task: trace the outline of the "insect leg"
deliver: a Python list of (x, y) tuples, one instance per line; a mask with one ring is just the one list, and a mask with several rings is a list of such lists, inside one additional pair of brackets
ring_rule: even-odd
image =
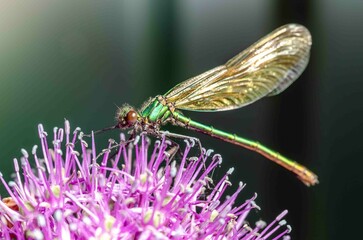
[(201, 154), (205, 154), (204, 153), (200, 140), (198, 138), (192, 137), (185, 135), (173, 133), (171, 133), (167, 131), (160, 131), (160, 133), (165, 135), (166, 136), (174, 138), (186, 140), (185, 139), (192, 141), (192, 145), (193, 147), (196, 142), (197, 144)]
[[(111, 130), (117, 129), (118, 127), (118, 125), (114, 125), (116, 126), (107, 127), (99, 130), (94, 131), (93, 134), (96, 135), (97, 135), (104, 132)], [(84, 134), (85, 137), (91, 137), (92, 134)]]
[[(107, 151), (112, 151), (110, 150), (117, 149), (107, 158), (107, 162), (108, 161), (117, 155), (119, 148), (122, 145), (129, 146), (129, 144), (134, 142), (135, 140), (136, 139), (132, 136), (130, 136), (128, 140), (122, 140), (118, 143), (115, 142), (115, 145), (112, 146), (108, 148), (102, 150), (102, 152), (97, 155), (96, 160), (101, 156)], [(116, 141), (114, 140), (112, 139), (112, 141)]]
[(180, 150), (179, 144), (174, 141), (170, 138), (166, 137), (170, 142), (172, 146), (167, 150), (164, 152), (168, 155), (169, 159), (173, 159), (176, 154), (179, 154), (182, 158), (182, 152)]

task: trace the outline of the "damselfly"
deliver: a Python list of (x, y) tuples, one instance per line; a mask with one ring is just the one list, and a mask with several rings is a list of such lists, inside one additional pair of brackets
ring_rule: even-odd
[(283, 91), (299, 77), (308, 63), (311, 44), (311, 35), (305, 27), (297, 24), (289, 24), (281, 27), (264, 37), (225, 63), (197, 76), (180, 83), (165, 94), (151, 99), (138, 111), (128, 105), (124, 105), (117, 113), (117, 124), (114, 128), (132, 128), (136, 131), (144, 131), (155, 134), (160, 133), (160, 126), (169, 123), (206, 134), (254, 151), (295, 173), (302, 182), (309, 186), (318, 183), (317, 176), (305, 167), (256, 142), (214, 128), (195, 121), (185, 116), (180, 110), (213, 112), (236, 109), (247, 105), (267, 96), (273, 96)]

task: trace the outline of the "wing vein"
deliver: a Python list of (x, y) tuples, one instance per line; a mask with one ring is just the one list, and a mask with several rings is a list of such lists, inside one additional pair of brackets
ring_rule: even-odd
[(277, 29), (261, 39), (228, 61), (223, 65), (216, 67), (195, 77), (189, 79), (179, 84), (165, 94), (166, 101), (173, 104), (178, 109), (201, 111), (217, 111), (228, 110), (243, 107), (266, 96), (270, 96), (275, 95), (283, 91), (299, 77), (305, 68), (309, 60), (309, 55), (311, 44), (311, 36), (308, 30), (303, 26), (296, 24), (288, 24)]

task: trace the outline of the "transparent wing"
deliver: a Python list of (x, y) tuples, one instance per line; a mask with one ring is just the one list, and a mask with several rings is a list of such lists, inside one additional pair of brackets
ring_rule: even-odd
[(311, 44), (311, 36), (308, 30), (303, 26), (296, 24), (288, 24), (277, 29), (231, 59), (226, 64), (214, 68), (202, 74), (187, 80), (179, 84), (165, 94), (166, 101), (173, 104), (178, 109), (201, 111), (217, 111), (228, 110), (242, 107), (251, 103), (263, 97), (275, 95), (281, 92), (285, 89), (299, 77), (308, 63)]

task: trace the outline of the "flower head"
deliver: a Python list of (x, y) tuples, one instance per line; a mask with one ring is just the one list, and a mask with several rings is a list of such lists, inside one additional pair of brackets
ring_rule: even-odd
[(194, 144), (192, 140), (186, 140), (186, 147), (174, 146), (163, 136), (152, 145), (144, 133), (126, 142), (122, 133), (120, 142), (109, 141), (107, 148), (100, 153), (96, 153), (96, 144), (92, 136), (91, 146), (83, 139), (79, 127), (72, 134), (67, 120), (64, 128), (54, 128), (54, 135), (50, 144), (42, 125), (38, 126), (41, 147), (34, 146), (30, 156), (26, 150), (22, 150), (23, 155), (20, 160), (14, 159), (15, 179), (7, 184), (1, 174), (0, 179), (10, 195), (0, 200), (0, 237), (22, 239), (135, 239), (288, 239), (289, 226), (283, 227), (286, 223), (283, 219), (287, 212), (286, 210), (267, 226), (265, 222), (259, 220), (253, 228), (246, 223), (246, 218), (251, 209), (259, 208), (254, 202), (256, 195), (239, 205), (235, 204), (237, 196), (246, 185), (240, 183), (235, 193), (228, 197), (223, 197), (225, 191), (231, 184), (227, 178), (234, 170), (229, 170), (216, 184), (209, 176), (221, 162), (221, 155), (213, 154), (211, 150), (205, 151), (199, 156), (193, 156), (190, 152)]

